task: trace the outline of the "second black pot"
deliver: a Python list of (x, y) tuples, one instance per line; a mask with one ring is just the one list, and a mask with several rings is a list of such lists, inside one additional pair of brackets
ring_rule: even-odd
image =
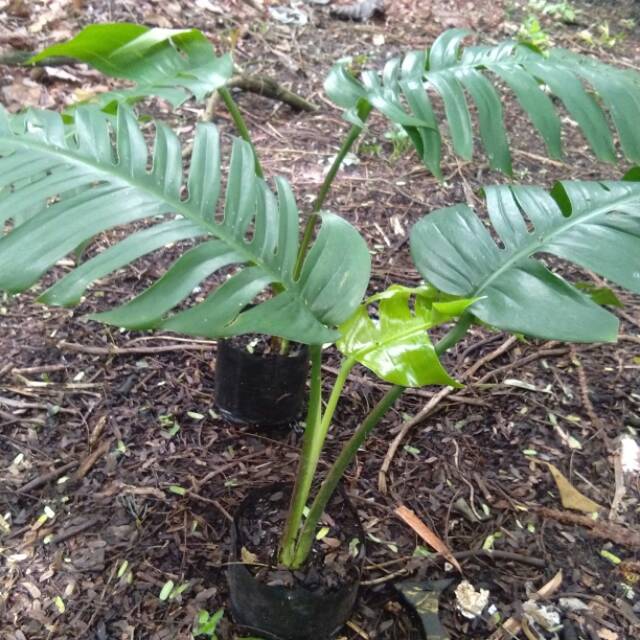
[(216, 406), (224, 417), (236, 422), (276, 425), (295, 421), (301, 414), (305, 398), (309, 359), (308, 347), (301, 345), (296, 345), (297, 352), (285, 356), (274, 354), (261, 355), (249, 353), (245, 347), (230, 340), (221, 340), (218, 345), (215, 380)]
[[(327, 640), (335, 636), (350, 616), (356, 601), (360, 581), (359, 573), (364, 557), (364, 535), (357, 515), (352, 505), (344, 498), (344, 508), (348, 509), (356, 524), (360, 541), (360, 554), (357, 560), (358, 577), (324, 593), (317, 593), (302, 587), (271, 586), (259, 581), (241, 561), (242, 540), (238, 523), (246, 511), (254, 508), (257, 500), (262, 496), (283, 489), (282, 484), (253, 491), (243, 502), (235, 515), (231, 530), (232, 547), (231, 562), (227, 572), (230, 595), (231, 612), (234, 620), (249, 631), (269, 640)], [(290, 490), (290, 485), (284, 488)]]

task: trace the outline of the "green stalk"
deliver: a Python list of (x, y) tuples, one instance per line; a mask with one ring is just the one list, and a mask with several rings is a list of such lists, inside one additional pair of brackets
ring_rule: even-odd
[(460, 317), (456, 323), (447, 333), (435, 346), (434, 349), (437, 355), (440, 356), (454, 346), (465, 336), (471, 325), (473, 320), (472, 313), (466, 312)]
[[(321, 517), (342, 476), (369, 434), (404, 391), (404, 387), (394, 385), (383, 397), (359, 426), (343, 448), (331, 467), (316, 496), (311, 506), (307, 517), (298, 537), (295, 552), (291, 566), (295, 569), (301, 567), (307, 559), (314, 540), (316, 528)], [(471, 314), (464, 314), (452, 328), (435, 346), (436, 353), (440, 355), (453, 346), (462, 339), (470, 327), (472, 320)]]
[(311, 482), (308, 477), (307, 469), (312, 453), (312, 442), (317, 439), (317, 433), (320, 429), (322, 411), (321, 382), (321, 345), (310, 346), (311, 368), (310, 391), (303, 445), (303, 450), (298, 465), (296, 478), (284, 531), (281, 542), (280, 560), (285, 566), (289, 566), (293, 558), (296, 538), (299, 530), (304, 509), (307, 503)]
[[(218, 92), (231, 116), (235, 126), (241, 138), (251, 145), (254, 158), (255, 172), (258, 177), (264, 179), (264, 174), (254, 145), (249, 131), (245, 121), (236, 103), (227, 87), (221, 87)], [(289, 341), (280, 337), (276, 337), (276, 343), (275, 347), (280, 355), (287, 355), (289, 347)], [(282, 292), (285, 288), (279, 283), (275, 282), (271, 285), (274, 292), (277, 294)]]
[(314, 540), (316, 527), (337, 485), (345, 471), (368, 435), (404, 391), (404, 387), (393, 386), (378, 403), (344, 446), (331, 468), (310, 508), (309, 512), (299, 536), (293, 561), (293, 569), (298, 568), (303, 565), (307, 558)]
[(364, 127), (364, 122), (372, 110), (372, 105), (365, 103), (359, 108), (358, 116), (363, 123), (363, 125), (353, 125), (349, 131), (321, 186), (313, 205), (311, 214), (307, 220), (304, 230), (294, 269), (294, 280), (299, 278), (305, 258), (311, 242), (315, 228), (320, 219), (319, 213), (329, 192), (330, 188), (345, 157), (361, 133)]
[(255, 168), (256, 175), (261, 178), (265, 177), (248, 129), (245, 121), (241, 113), (228, 88), (221, 87), (218, 92), (231, 116), (235, 126), (241, 138), (250, 144), (254, 154)]

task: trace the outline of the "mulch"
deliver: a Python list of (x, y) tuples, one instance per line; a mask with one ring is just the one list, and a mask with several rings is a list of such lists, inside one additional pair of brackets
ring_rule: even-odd
[[(251, 488), (293, 479), (302, 425), (272, 428), (233, 425), (217, 414), (213, 390), (216, 345), (208, 341), (116, 330), (87, 320), (84, 314), (150, 284), (177, 253), (177, 248), (154, 261), (141, 261), (101, 282), (99, 293), (72, 310), (40, 307), (32, 294), (0, 299), (0, 602), (0, 638), (9, 640), (140, 639), (189, 639), (197, 611), (229, 608), (225, 572), (229, 556), (229, 518)], [(439, 388), (409, 391), (374, 432), (345, 477), (344, 487), (360, 516), (367, 539), (364, 582), (356, 609), (341, 639), (419, 639), (419, 627), (393, 586), (398, 581), (455, 579), (440, 597), (440, 619), (453, 639), (488, 639), (507, 618), (521, 615), (522, 603), (561, 571), (561, 582), (548, 601), (557, 607), (561, 598), (579, 598), (587, 609), (565, 612), (578, 637), (620, 640), (639, 636), (640, 556), (633, 537), (615, 537), (616, 526), (632, 532), (639, 526), (639, 476), (629, 478), (614, 522), (606, 517), (616, 493), (616, 459), (619, 435), (640, 430), (640, 304), (637, 297), (616, 291), (624, 302), (618, 345), (567, 345), (518, 340), (477, 328), (445, 358), (457, 376), (475, 366), (463, 389), (434, 400)], [(251, 93), (238, 95), (268, 175), (284, 175), (292, 182), (302, 209), (309, 202), (346, 126), (322, 94), (322, 81), (333, 59), (351, 54), (374, 66), (396, 52), (428, 43), (446, 26), (473, 27), (495, 40), (510, 36), (530, 10), (522, 3), (389, 2), (386, 19), (359, 24), (334, 20), (320, 4), (301, 5), (311, 18), (305, 28), (279, 24), (247, 1), (153, 2), (26, 2), (11, 0), (0, 15), (0, 46), (36, 50), (95, 21), (128, 20), (163, 27), (198, 26), (223, 50), (237, 40), (236, 59), (248, 70), (269, 75), (322, 107), (311, 115)], [(373, 252), (372, 292), (393, 282), (418, 283), (407, 249), (407, 231), (425, 212), (460, 201), (477, 206), (480, 185), (507, 179), (490, 171), (484, 156), (465, 164), (447, 154), (442, 184), (428, 175), (412, 152), (395, 149), (383, 120), (374, 117), (358, 152), (360, 162), (342, 170), (327, 205), (361, 228)], [(640, 68), (640, 42), (634, 20), (640, 19), (637, 2), (579, 3), (578, 25), (564, 25), (548, 17), (542, 23), (556, 42), (621, 65)], [(512, 100), (504, 99), (518, 181), (549, 186), (557, 179), (619, 177), (626, 168), (596, 164), (579, 134), (567, 126), (565, 162), (545, 160), (542, 145)], [(6, 65), (0, 84), (1, 101), (14, 111), (24, 103), (59, 108), (75, 94), (109, 84), (102, 76), (81, 67), (30, 70)], [(453, 592), (461, 577), (394, 513), (399, 504), (408, 507), (451, 548), (472, 586), (489, 590), (492, 612), (471, 620), (459, 614)], [(350, 378), (330, 432), (322, 470), (387, 387), (358, 367)], [(564, 511), (546, 461), (558, 466), (576, 488), (606, 508), (597, 529)], [(149, 109), (176, 125), (187, 140), (203, 107), (189, 103), (175, 113), (155, 102)], [(606, 24), (611, 32), (624, 36), (612, 47), (589, 47), (577, 33)], [(391, 444), (405, 423), (430, 405), (429, 415), (407, 430), (385, 474), (380, 474)], [(221, 639), (242, 638), (226, 613), (217, 631)], [(213, 115), (227, 143), (233, 131), (229, 117), (220, 108)], [(337, 372), (338, 356), (330, 350), (324, 362), (325, 387)], [(565, 277), (601, 283), (591, 275), (561, 264)], [(169, 580), (174, 592), (162, 601), (159, 596)]]

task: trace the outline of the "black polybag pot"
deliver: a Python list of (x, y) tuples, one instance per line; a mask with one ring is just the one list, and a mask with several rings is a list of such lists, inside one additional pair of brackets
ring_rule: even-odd
[(215, 380), (216, 405), (223, 416), (235, 422), (254, 423), (266, 425), (282, 424), (296, 420), (301, 414), (305, 398), (309, 359), (308, 348), (301, 345), (297, 353), (285, 356), (276, 354), (259, 355), (249, 353), (244, 347), (233, 344), (231, 340), (221, 340), (218, 345)]
[(344, 507), (349, 510), (357, 527), (360, 553), (356, 561), (357, 577), (326, 593), (317, 593), (298, 585), (293, 587), (271, 586), (259, 581), (241, 561), (241, 550), (244, 545), (238, 524), (245, 512), (252, 509), (260, 497), (284, 489), (291, 492), (291, 485), (274, 485), (252, 491), (238, 508), (231, 526), (231, 562), (227, 571), (227, 577), (230, 595), (230, 608), (234, 621), (248, 631), (268, 640), (327, 640), (334, 637), (349, 618), (355, 604), (360, 582), (360, 572), (364, 556), (364, 533), (358, 516), (350, 502), (344, 497)]

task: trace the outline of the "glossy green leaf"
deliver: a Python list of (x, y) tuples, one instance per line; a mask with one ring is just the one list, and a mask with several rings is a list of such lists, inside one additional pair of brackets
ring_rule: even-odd
[(551, 97), (555, 96), (575, 121), (598, 158), (612, 163), (616, 158), (612, 132), (607, 117), (615, 124), (624, 156), (633, 161), (640, 162), (640, 129), (637, 125), (637, 115), (640, 109), (640, 74), (632, 70), (621, 70), (588, 57), (557, 49), (543, 53), (529, 46), (509, 41), (490, 46), (462, 46), (463, 39), (472, 34), (466, 30), (454, 29), (441, 34), (428, 51), (410, 51), (403, 57), (388, 61), (381, 76), (367, 70), (357, 80), (343, 63), (336, 65), (327, 77), (325, 89), (330, 98), (345, 111), (345, 118), (354, 123), (356, 108), (367, 102), (391, 121), (405, 128), (424, 163), (435, 174), (440, 176), (441, 133), (432, 103), (434, 97), (442, 102), (454, 152), (465, 160), (472, 157), (474, 142), (470, 105), (476, 108), (480, 137), (492, 168), (511, 173), (511, 159), (498, 86), (502, 85), (513, 93), (547, 146), (548, 153), (553, 157), (561, 157), (561, 121)]
[[(323, 213), (321, 230), (305, 261), (300, 278), (294, 282), (293, 272), (298, 246), (298, 211), (289, 184), (276, 177), (277, 193), (273, 193), (262, 179), (256, 176), (253, 153), (249, 143), (235, 139), (229, 164), (223, 214), (216, 216), (221, 190), (221, 162), (217, 128), (210, 124), (198, 126), (189, 173), (184, 182), (180, 144), (174, 132), (162, 125), (156, 125), (152, 169), (147, 170), (149, 150), (135, 117), (127, 107), (120, 107), (114, 131), (111, 118), (96, 108), (79, 106), (72, 125), (66, 127), (58, 114), (36, 110), (21, 116), (11, 116), (0, 109), (0, 175), (5, 182), (0, 191), (0, 218), (8, 232), (0, 240), (0, 288), (15, 293), (31, 287), (62, 258), (99, 233), (119, 227), (119, 233), (110, 235), (111, 246), (71, 271), (40, 296), (45, 303), (69, 305), (77, 303), (92, 284), (133, 261), (181, 240), (190, 244), (158, 280), (133, 299), (120, 306), (92, 316), (101, 321), (133, 329), (165, 328), (188, 334), (215, 337), (261, 332), (311, 344), (330, 342), (339, 336), (335, 328), (350, 316), (362, 299), (369, 279), (370, 257), (364, 240), (350, 224), (333, 214)], [(212, 277), (214, 286), (204, 301), (189, 305), (193, 290)], [(261, 295), (274, 284), (280, 293), (272, 297)]]
[[(337, 342), (338, 349), (346, 356), (355, 360), (371, 370), (383, 380), (406, 387), (418, 387), (430, 384), (460, 386), (444, 369), (429, 337), (428, 330), (461, 314), (471, 304), (472, 300), (439, 300), (439, 293), (429, 287), (413, 289), (393, 284), (389, 289), (366, 300), (340, 328), (343, 337)], [(377, 305), (377, 315), (372, 318), (369, 309), (373, 304)]]
[(479, 217), (465, 204), (439, 210), (426, 216), (411, 231), (411, 252), (419, 271), (429, 283), (448, 294), (466, 297), (483, 297), (470, 308), (473, 314), (483, 321), (498, 328), (541, 338), (580, 342), (616, 341), (619, 321), (615, 317), (534, 257), (538, 254), (551, 254), (590, 270), (635, 293), (640, 293), (640, 183), (628, 180), (617, 182), (560, 182), (550, 193), (538, 187), (514, 186), (496, 186), (485, 189), (490, 222), (500, 241), (499, 246)]
[(121, 89), (97, 95), (94, 101), (110, 112), (114, 112), (116, 103), (125, 102), (130, 104), (149, 96), (156, 96), (166, 100), (176, 107), (192, 96), (199, 100), (227, 83), (233, 72), (231, 56), (216, 57), (212, 45), (201, 32), (195, 29), (172, 29), (152, 28), (130, 23), (90, 24), (69, 41), (51, 46), (29, 60), (33, 63), (53, 57), (68, 57), (83, 61), (109, 76), (125, 79), (135, 83), (135, 88)]

